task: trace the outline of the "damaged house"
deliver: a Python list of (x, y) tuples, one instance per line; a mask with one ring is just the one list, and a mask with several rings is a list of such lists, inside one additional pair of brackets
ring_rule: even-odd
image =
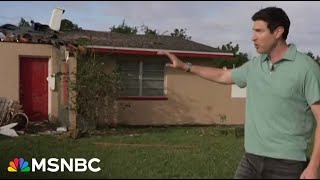
[[(0, 82), (2, 86), (0, 90), (0, 96), (19, 101), (23, 110), (28, 116), (31, 121), (42, 121), (47, 120), (69, 126), (77, 120), (76, 114), (65, 108), (69, 103), (71, 94), (67, 90), (68, 83), (61, 78), (57, 78), (55, 74), (64, 73), (72, 73), (77, 65), (76, 52), (85, 49), (89, 49), (102, 56), (106, 69), (113, 69), (118, 65), (122, 66), (121, 73), (126, 88), (117, 100), (119, 104), (123, 103), (130, 104), (130, 108), (124, 109), (119, 108), (116, 115), (111, 119), (104, 120), (99, 124), (107, 124), (114, 123), (124, 125), (167, 125), (190, 124), (214, 124), (218, 123), (233, 124), (243, 124), (245, 116), (245, 98), (232, 98), (232, 86), (219, 85), (200, 78), (195, 75), (165, 67), (166, 57), (157, 55), (158, 50), (168, 50), (184, 60), (199, 65), (206, 65), (218, 58), (232, 58), (232, 53), (224, 52), (218, 49), (192, 41), (170, 36), (132, 35), (109, 32), (94, 31), (88, 30), (58, 31), (52, 30), (49, 26), (34, 22), (31, 27), (18, 27), (8, 24), (0, 26), (0, 51), (1, 55), (0, 68)], [(90, 40), (91, 44), (84, 47), (77, 43), (83, 40)]]

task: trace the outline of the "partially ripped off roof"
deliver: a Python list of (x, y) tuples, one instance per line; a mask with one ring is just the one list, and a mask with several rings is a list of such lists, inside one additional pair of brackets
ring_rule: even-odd
[(1, 41), (27, 43), (32, 43), (51, 44), (57, 47), (62, 45), (66, 45), (71, 46), (75, 48), (87, 46), (87, 45), (94, 46), (122, 47), (131, 48), (160, 49), (164, 49), (188, 51), (209, 52), (227, 52), (225, 51), (192, 41), (181, 38), (169, 36), (159, 35), (133, 35), (109, 32), (86, 30), (58, 31), (58, 32), (53, 30), (47, 25), (42, 24), (38, 23), (34, 23), (29, 27), (18, 27), (14, 25), (10, 24), (5, 24), (0, 27), (0, 37)]
[(3, 42), (8, 42), (29, 43), (50, 44), (60, 47), (58, 46), (60, 45), (64, 45), (65, 42), (61, 39), (58, 38), (59, 34), (59, 32), (54, 31), (50, 29), (48, 25), (44, 25), (39, 23), (35, 23), (31, 26), (25, 27), (18, 27), (14, 25), (10, 24), (5, 24), (1, 26), (0, 27), (0, 40)]

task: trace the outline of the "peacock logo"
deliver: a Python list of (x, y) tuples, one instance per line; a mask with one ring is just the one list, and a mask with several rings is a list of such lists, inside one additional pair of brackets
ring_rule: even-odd
[(30, 172), (30, 167), (28, 165), (30, 164), (22, 158), (14, 158), (13, 161), (10, 161), (8, 169), (8, 172)]

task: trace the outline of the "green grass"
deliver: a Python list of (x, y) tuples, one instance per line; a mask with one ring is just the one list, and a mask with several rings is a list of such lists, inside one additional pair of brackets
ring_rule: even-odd
[[(234, 131), (230, 130), (228, 135), (222, 135), (218, 127), (161, 127), (157, 128), (121, 128), (114, 130), (109, 130), (99, 135), (90, 136), (77, 139), (66, 139), (59, 136), (35, 136), (25, 135), (15, 138), (11, 138), (0, 136), (0, 158), (1, 162), (0, 173), (0, 178), (232, 178), (238, 162), (244, 152), (243, 145), (243, 137), (238, 138), (234, 136)], [(102, 161), (98, 164), (102, 171), (95, 173), (88, 171), (84, 173), (76, 172), (61, 172), (56, 173), (46, 172), (11, 173), (7, 172), (8, 163), (15, 157), (23, 157), (31, 164), (31, 158), (35, 158), (39, 161), (42, 158), (84, 158), (88, 160), (95, 157)], [(98, 145), (94, 143), (104, 143), (107, 145)]]

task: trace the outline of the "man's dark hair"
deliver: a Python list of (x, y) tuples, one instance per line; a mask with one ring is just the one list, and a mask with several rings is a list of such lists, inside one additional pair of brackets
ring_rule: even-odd
[(290, 21), (287, 15), (281, 8), (273, 7), (268, 7), (263, 9), (262, 9), (254, 14), (252, 17), (252, 19), (253, 21), (262, 20), (266, 22), (267, 24), (267, 26), (271, 33), (273, 33), (277, 27), (282, 26), (284, 29), (284, 31), (282, 35), (283, 40), (286, 40), (289, 32), (290, 22)]

